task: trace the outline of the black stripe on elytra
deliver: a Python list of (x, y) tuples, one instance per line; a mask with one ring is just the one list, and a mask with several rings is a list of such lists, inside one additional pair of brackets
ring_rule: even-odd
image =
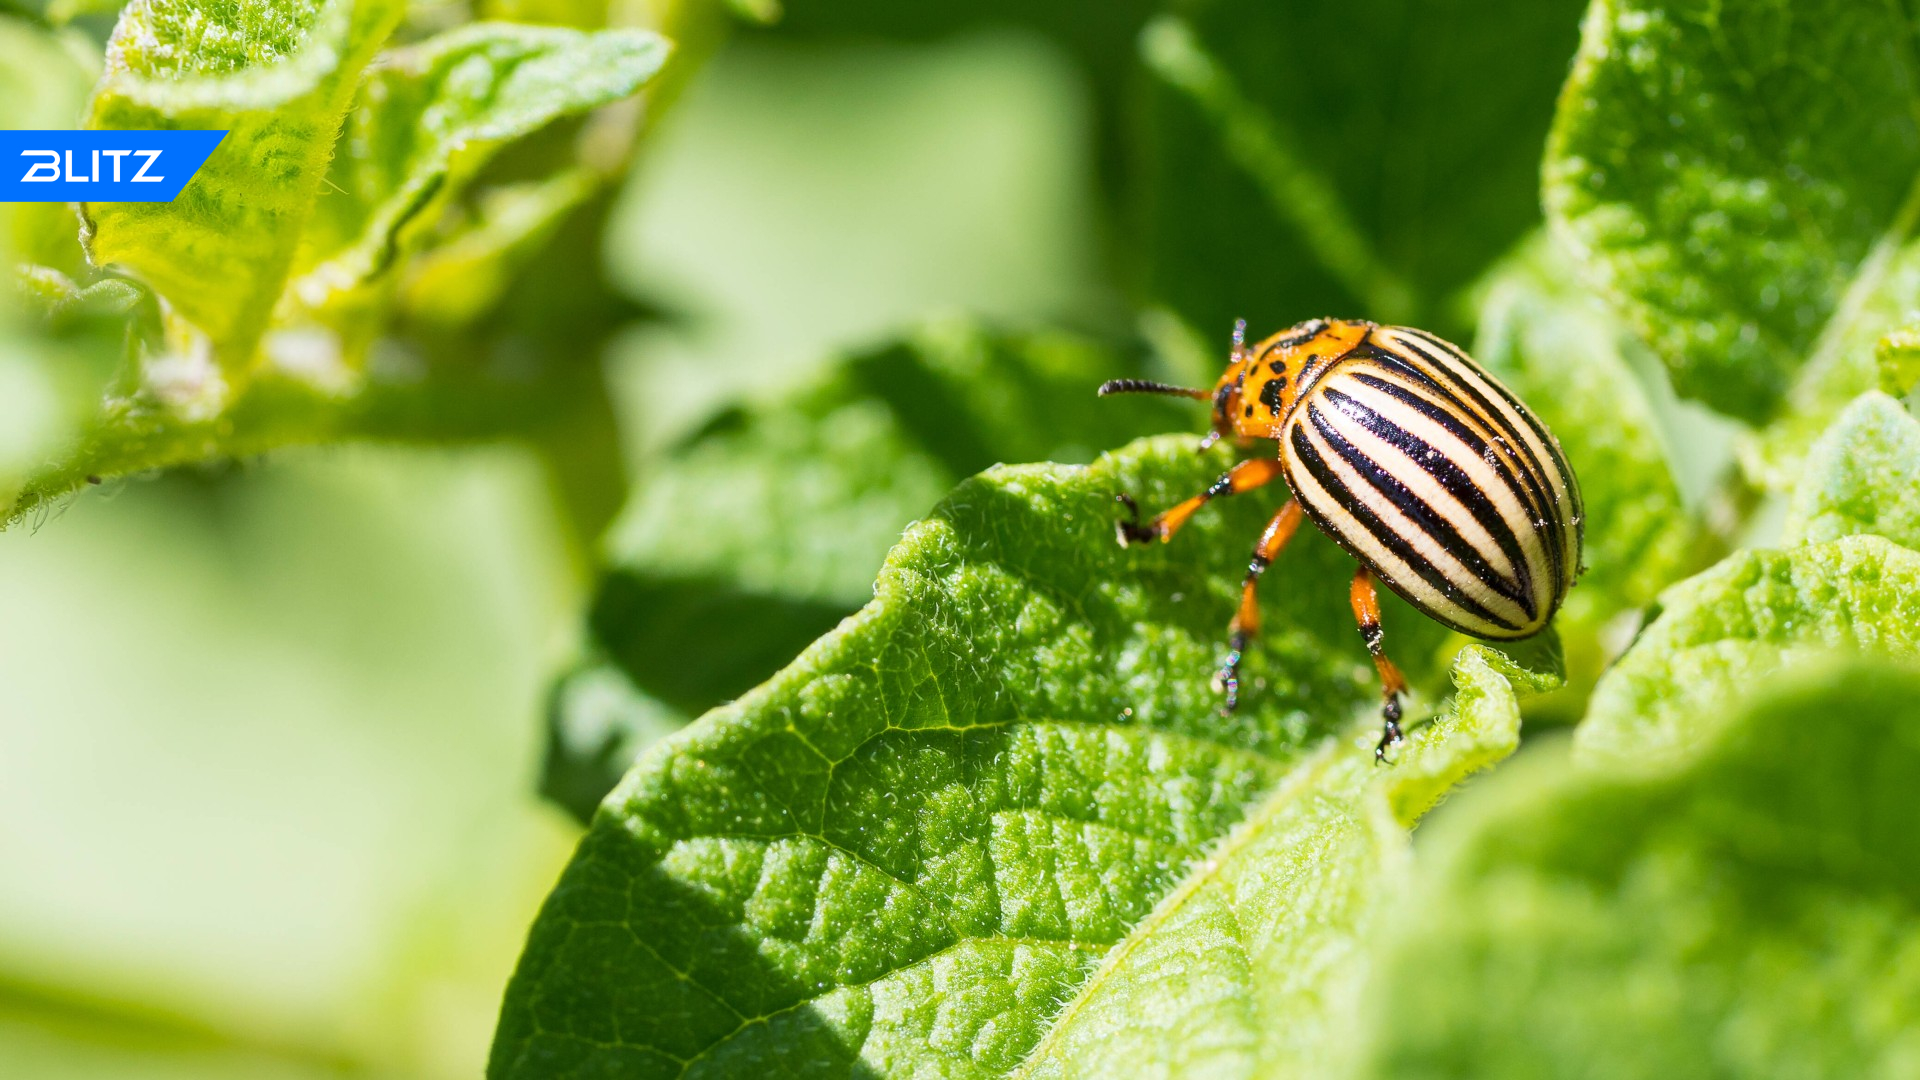
[[(1304, 426), (1295, 425), (1292, 432), (1292, 444), (1296, 459), (1314, 478), (1344, 512), (1388, 550), (1396, 555), (1418, 576), (1437, 591), (1449, 604), (1494, 627), (1516, 631), (1518, 627), (1488, 611), (1418, 553), (1395, 531), (1387, 527), (1371, 509), (1360, 503), (1337, 477), (1308, 438)], [(1416, 607), (1443, 622), (1469, 632), (1476, 632), (1426, 605), (1415, 602)], [(1346, 547), (1342, 533), (1332, 522), (1320, 521), (1326, 532)], [(1301, 504), (1311, 512), (1312, 503), (1304, 499)], [(1375, 567), (1385, 578), (1384, 568)]]
[[(1518, 454), (1488, 454), (1488, 433), (1513, 443), (1513, 436), (1482, 397), (1478, 408), (1454, 389), (1460, 384), (1451, 376), (1443, 381), (1406, 357), (1375, 346), (1375, 351), (1366, 358), (1412, 382), (1436, 398), (1433, 405), (1420, 410), (1436, 421), (1445, 416), (1448, 429), (1457, 434), (1473, 430), (1472, 442), (1475, 453), (1514, 479), (1513, 489), (1520, 494), (1526, 513), (1539, 520), (1553, 503), (1542, 486), (1542, 480), (1526, 470), (1526, 461)], [(1472, 419), (1486, 435), (1459, 423), (1461, 413)], [(1431, 357), (1426, 357), (1437, 368), (1443, 366)]]
[(1502, 575), (1466, 540), (1453, 520), (1436, 509), (1376, 462), (1338, 430), (1319, 404), (1308, 406), (1308, 418), (1326, 445), (1429, 537), (1433, 539), (1469, 573), (1490, 591), (1516, 603), (1530, 621), (1538, 614), (1534, 598), (1523, 593), (1517, 582)]
[(1580, 528), (1580, 519), (1584, 517), (1584, 507), (1576, 479), (1558, 443), (1539, 421), (1513, 393), (1491, 377), (1488, 382), (1510, 403), (1536, 436), (1540, 446), (1544, 448), (1559, 479), (1558, 490), (1565, 491), (1568, 515), (1565, 525), (1576, 533), (1576, 544)]
[[(1406, 333), (1423, 341), (1442, 352), (1481, 380), (1499, 396), (1523, 422), (1538, 444), (1546, 449), (1554, 459), (1561, 477), (1571, 476), (1571, 472), (1558, 457), (1554, 442), (1530, 411), (1495, 377), (1462, 352), (1424, 331), (1408, 329)], [(1541, 480), (1557, 491), (1570, 485), (1551, 485), (1547, 470), (1534, 451), (1533, 443), (1523, 439), (1507, 418), (1452, 369), (1417, 346), (1412, 347), (1437, 366), (1444, 367), (1449, 377), (1487, 406), (1490, 417), (1498, 420), (1505, 431), (1512, 436)], [(1558, 509), (1560, 500), (1556, 497), (1552, 503)]]
[(1557, 442), (1538, 419), (1511, 390), (1489, 375), (1488, 381), (1525, 421), (1549, 455), (1566, 491), (1573, 515), (1577, 517), (1583, 514), (1584, 508), (1573, 472)]
[(1458, 501), (1489, 535), (1514, 569), (1515, 579), (1494, 589), (1520, 604), (1531, 618), (1537, 615), (1532, 568), (1508, 522), (1490, 502), (1484, 490), (1460, 468), (1451, 455), (1397, 424), (1363, 401), (1337, 389), (1327, 388), (1321, 392), (1321, 398), (1365, 429), (1404, 452), (1418, 468)]
[[(1362, 371), (1351, 375), (1360, 385), (1379, 391), (1420, 414), (1456, 438), (1474, 455), (1493, 469), (1499, 482), (1513, 494), (1530, 521), (1542, 518), (1531, 491), (1516, 475), (1508, 456), (1492, 453), (1485, 439), (1445, 406), (1399, 383)], [(1445, 388), (1436, 385), (1397, 358), (1389, 357), (1384, 363), (1413, 378), (1438, 395), (1445, 395)]]
[[(1409, 340), (1402, 343), (1433, 368), (1428, 380), (1437, 384), (1437, 390), (1461, 405), (1501, 439), (1518, 466), (1516, 471), (1524, 481), (1535, 521), (1556, 521), (1559, 516), (1559, 502), (1553, 495), (1544, 470), (1528, 444), (1484, 394), (1454, 371), (1447, 361)], [(1555, 582), (1565, 580), (1565, 536), (1560, 528), (1542, 530), (1542, 540)], [(1472, 363), (1452, 349), (1442, 349), (1447, 356), (1461, 362)], [(1402, 369), (1415, 367), (1403, 357), (1395, 357)]]
[[(1554, 470), (1564, 482), (1561, 486), (1567, 493), (1573, 509), (1576, 513), (1580, 510), (1577, 488), (1572, 481), (1573, 473), (1556, 441), (1532, 412), (1516, 395), (1497, 378), (1469, 358), (1460, 355), (1461, 360), (1487, 383), (1524, 423), (1551, 460)], [(1430, 341), (1438, 341), (1422, 331), (1418, 334)]]

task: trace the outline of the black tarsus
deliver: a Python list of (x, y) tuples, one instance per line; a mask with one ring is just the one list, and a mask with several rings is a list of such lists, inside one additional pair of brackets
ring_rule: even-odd
[(1228, 717), (1237, 711), (1239, 696), (1239, 679), (1238, 670), (1249, 639), (1245, 632), (1236, 632), (1229, 636), (1229, 649), (1215, 676), (1215, 687), (1225, 693), (1221, 713)]
[(1404, 737), (1399, 722), (1401, 715), (1401, 708), (1398, 696), (1394, 695), (1388, 698), (1383, 707), (1383, 732), (1375, 751), (1376, 763), (1390, 765), (1394, 763), (1385, 757), (1387, 747), (1399, 745)]

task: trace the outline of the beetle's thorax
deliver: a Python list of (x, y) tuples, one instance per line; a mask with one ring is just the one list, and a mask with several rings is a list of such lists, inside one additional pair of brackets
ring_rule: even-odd
[(1224, 434), (1257, 439), (1276, 439), (1299, 400), (1336, 362), (1364, 342), (1375, 324), (1367, 321), (1314, 319), (1292, 326), (1244, 350), (1230, 362), (1214, 391), (1214, 428)]

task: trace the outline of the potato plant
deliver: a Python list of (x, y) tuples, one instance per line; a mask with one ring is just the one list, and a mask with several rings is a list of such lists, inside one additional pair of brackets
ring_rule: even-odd
[[(1906, 7), (1804, 0), (1494, 0), (1485, 4), (1005, 2), (479, 0), (136, 0), (117, 10), (56, 5), (0, 17), (0, 108), (21, 127), (226, 128), (228, 138), (174, 203), (0, 207), (13, 284), (0, 324), (0, 504), (17, 524), (118, 477), (355, 441), (531, 447), (591, 582), (576, 649), (528, 727), (545, 744), (538, 791), (583, 829), (504, 986), (486, 1071), (497, 1080), (635, 1076), (1898, 1076), (1920, 1070), (1920, 843), (1906, 821), (1920, 750), (1920, 431), (1905, 402), (1920, 374), (1918, 19)], [(606, 279), (613, 198), (716, 50), (837, 40), (942, 41), (986, 28), (1038, 43), (1081, 80), (1101, 297), (1057, 319), (930, 311), (781, 381), (738, 357), (698, 421), (634, 454), (598, 359), (616, 332), (662, 314)], [(1585, 495), (1586, 570), (1549, 633), (1517, 645), (1473, 642), (1389, 601), (1383, 623), (1414, 685), (1408, 740), (1389, 766), (1372, 760), (1377, 688), (1343, 593), (1352, 562), (1324, 536), (1304, 534), (1265, 578), (1267, 631), (1247, 657), (1242, 709), (1223, 715), (1211, 680), (1265, 496), (1216, 501), (1170, 546), (1116, 544), (1117, 493), (1159, 507), (1206, 485), (1239, 451), (1194, 448), (1205, 419), (1178, 402), (1094, 399), (1109, 377), (1212, 382), (1235, 316), (1264, 332), (1318, 314), (1420, 325), (1460, 342), (1525, 398), (1561, 441)]]

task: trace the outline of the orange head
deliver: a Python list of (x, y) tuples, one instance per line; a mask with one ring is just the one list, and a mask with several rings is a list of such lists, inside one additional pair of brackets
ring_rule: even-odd
[(1311, 319), (1279, 332), (1249, 348), (1244, 341), (1244, 320), (1236, 325), (1228, 366), (1211, 392), (1139, 380), (1115, 380), (1102, 386), (1099, 393), (1158, 393), (1212, 401), (1212, 426), (1216, 435), (1255, 439), (1276, 439), (1299, 397), (1337, 360), (1362, 343), (1375, 323), (1355, 320)]

